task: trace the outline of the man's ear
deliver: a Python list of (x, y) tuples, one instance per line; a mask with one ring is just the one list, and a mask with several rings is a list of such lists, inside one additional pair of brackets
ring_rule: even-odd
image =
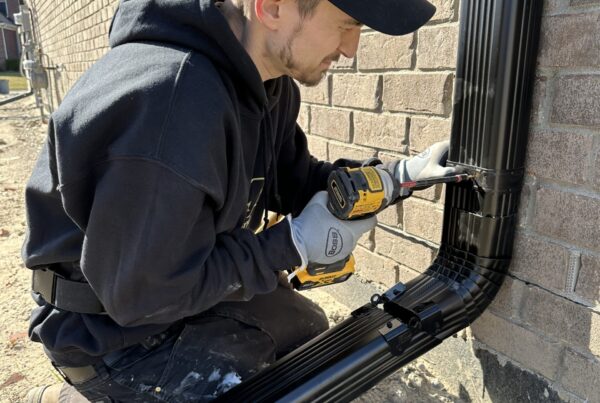
[(255, 0), (254, 4), (255, 8), (255, 13), (258, 19), (263, 25), (272, 30), (277, 30), (280, 25), (280, 7), (283, 0)]

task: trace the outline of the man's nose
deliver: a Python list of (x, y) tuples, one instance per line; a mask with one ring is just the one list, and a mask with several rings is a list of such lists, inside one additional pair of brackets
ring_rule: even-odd
[(347, 58), (353, 58), (356, 54), (358, 48), (361, 31), (360, 27), (356, 27), (356, 28), (349, 30), (344, 33), (342, 37), (342, 41), (339, 48), (340, 53), (344, 55)]

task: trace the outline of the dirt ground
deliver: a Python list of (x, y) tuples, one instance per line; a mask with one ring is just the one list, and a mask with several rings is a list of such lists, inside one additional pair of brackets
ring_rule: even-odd
[[(0, 288), (0, 348), (2, 356), (0, 360), (0, 403), (21, 402), (31, 387), (58, 382), (54, 373), (39, 344), (30, 342), (27, 336), (28, 322), (33, 302), (30, 296), (30, 272), (23, 266), (20, 256), (20, 250), (26, 230), (26, 221), (24, 213), (24, 186), (29, 176), (46, 133), (46, 127), (40, 120), (33, 98), (29, 97), (0, 107)], [(363, 402), (457, 402), (458, 400), (447, 393), (441, 383), (430, 373), (422, 362), (416, 360), (357, 400)], [(349, 315), (350, 310), (322, 291), (314, 290), (307, 294), (326, 310), (332, 324), (338, 323)]]
[(27, 336), (28, 323), (31, 309), (34, 304), (30, 294), (30, 272), (24, 268), (20, 256), (20, 251), (26, 227), (26, 221), (24, 213), (24, 186), (33, 167), (46, 132), (45, 126), (41, 122), (32, 97), (28, 98), (0, 107), (0, 286), (2, 290), (0, 294), (0, 349), (2, 356), (0, 363), (0, 402), (21, 402), (31, 386), (56, 382), (49, 363), (45, 358), (40, 345), (31, 343)]

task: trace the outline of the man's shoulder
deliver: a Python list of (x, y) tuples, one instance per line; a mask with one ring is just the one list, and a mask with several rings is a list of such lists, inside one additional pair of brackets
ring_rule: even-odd
[(186, 48), (165, 44), (138, 42), (132, 42), (112, 49), (82, 76), (69, 91), (60, 109), (70, 115), (69, 111), (75, 108), (81, 112), (82, 106), (86, 113), (97, 115), (107, 112), (119, 115), (120, 111), (139, 109), (159, 117), (169, 110), (169, 106), (175, 99), (193, 95), (187, 102), (191, 102), (201, 109), (203, 104), (222, 107), (230, 105), (231, 100), (217, 68), (208, 57)]
[(218, 68), (209, 57), (191, 49), (174, 45), (146, 42), (132, 42), (112, 49), (107, 55), (105, 62), (113, 69), (117, 66), (122, 66), (117, 69), (115, 78), (135, 79), (145, 77), (147, 81), (158, 83), (163, 82), (174, 84), (181, 82), (186, 84), (197, 83), (214, 87), (223, 87), (221, 77)]

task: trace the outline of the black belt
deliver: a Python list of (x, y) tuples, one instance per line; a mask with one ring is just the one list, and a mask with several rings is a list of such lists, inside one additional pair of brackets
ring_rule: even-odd
[(68, 280), (48, 269), (34, 269), (32, 279), (32, 290), (37, 293), (48, 303), (59, 309), (78, 313), (91, 314), (105, 314), (106, 312), (102, 304), (88, 283)]

